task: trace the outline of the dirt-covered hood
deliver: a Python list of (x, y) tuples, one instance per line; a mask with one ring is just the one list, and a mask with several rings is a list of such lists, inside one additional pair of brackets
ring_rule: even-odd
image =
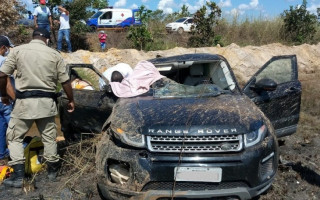
[(264, 123), (262, 113), (249, 98), (244, 95), (233, 95), (225, 94), (216, 97), (202, 98), (159, 99), (155, 99), (152, 97), (142, 97), (122, 99), (116, 104), (109, 119), (114, 127), (120, 128), (127, 132), (138, 132), (147, 135), (167, 133), (180, 133), (187, 129), (189, 133), (232, 133), (241, 133), (255, 130)]

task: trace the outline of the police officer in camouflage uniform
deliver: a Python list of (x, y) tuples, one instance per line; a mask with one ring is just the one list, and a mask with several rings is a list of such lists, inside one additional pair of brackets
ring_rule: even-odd
[(71, 85), (63, 59), (59, 52), (47, 46), (50, 36), (49, 32), (45, 29), (39, 28), (33, 31), (33, 39), (30, 43), (13, 48), (0, 70), (0, 91), (2, 95), (1, 99), (4, 104), (8, 104), (8, 97), (6, 91), (6, 86), (7, 76), (12, 74), (16, 70), (15, 80), (16, 86), (16, 100), (7, 131), (7, 138), (9, 146), (11, 161), (8, 163), (13, 167), (14, 172), (9, 178), (4, 181), (4, 186), (17, 187), (22, 187), (25, 167), (24, 165), (25, 159), (24, 154), (24, 150), (22, 142), (24, 137), (34, 122), (35, 122), (42, 137), (42, 141), (44, 145), (44, 154), (48, 167), (48, 176), (51, 181), (55, 180), (60, 165), (59, 158), (57, 154), (57, 148), (56, 139), (57, 133), (55, 121), (55, 115), (57, 115), (56, 94), (57, 83), (60, 82), (69, 100), (68, 111), (73, 113), (74, 109), (74, 103)]

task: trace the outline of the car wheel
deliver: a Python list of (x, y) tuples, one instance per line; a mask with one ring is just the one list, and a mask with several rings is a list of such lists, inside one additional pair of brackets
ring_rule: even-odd
[(181, 34), (184, 32), (183, 28), (180, 27), (177, 31), (180, 35)]

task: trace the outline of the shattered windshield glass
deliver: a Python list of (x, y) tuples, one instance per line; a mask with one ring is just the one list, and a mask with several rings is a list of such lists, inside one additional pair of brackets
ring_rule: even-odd
[(190, 86), (177, 83), (173, 81), (169, 83), (163, 84), (165, 85), (161, 87), (157, 87), (153, 89), (153, 96), (156, 98), (165, 98), (182, 97), (186, 98), (187, 97), (211, 97), (220, 95), (222, 93), (221, 89), (217, 86), (212, 84), (202, 84), (195, 86)]

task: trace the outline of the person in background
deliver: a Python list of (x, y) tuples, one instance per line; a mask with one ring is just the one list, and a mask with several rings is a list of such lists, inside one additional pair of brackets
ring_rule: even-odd
[(28, 19), (34, 19), (34, 18), (31, 11), (28, 11)]
[(33, 15), (34, 15), (34, 24), (36, 29), (39, 28), (43, 28), (47, 30), (50, 33), (53, 27), (52, 18), (51, 13), (49, 9), (46, 5), (46, 0), (39, 0), (39, 6), (35, 8)]
[(105, 34), (105, 33), (102, 29), (99, 33), (98, 37), (99, 37), (100, 44), (102, 52), (103, 51), (104, 51), (106, 47), (106, 44), (107, 34)]
[[(9, 150), (7, 149), (6, 138), (6, 133), (8, 126), (12, 109), (12, 104), (7, 105), (3, 104), (0, 99), (0, 166), (6, 165), (8, 160), (9, 154)], [(0, 36), (0, 69), (10, 51), (10, 47), (14, 47), (9, 38), (5, 36)], [(8, 77), (7, 82), (7, 92), (11, 100), (15, 100), (14, 81), (12, 77)]]
[(59, 6), (58, 9), (61, 14), (59, 19), (60, 27), (58, 33), (58, 37), (57, 50), (60, 51), (61, 51), (62, 47), (62, 42), (64, 36), (68, 47), (68, 53), (72, 53), (72, 48), (70, 40), (70, 32), (69, 15), (69, 11), (65, 8), (61, 6)]
[(7, 79), (8, 75), (12, 75), (16, 69), (15, 81), (16, 85), (16, 99), (7, 131), (7, 138), (9, 146), (11, 161), (7, 162), (15, 170), (8, 179), (4, 180), (3, 184), (8, 187), (22, 188), (25, 172), (25, 161), (23, 143), (23, 138), (35, 122), (41, 135), (44, 146), (44, 152), (43, 156), (46, 161), (49, 181), (55, 181), (60, 165), (60, 159), (57, 153), (57, 145), (56, 141), (57, 133), (55, 119), (57, 114), (56, 95), (57, 86), (58, 82), (61, 83), (62, 87), (66, 94), (69, 101), (67, 111), (72, 112), (75, 110), (72, 89), (64, 60), (59, 52), (47, 46), (49, 42), (50, 34), (46, 29), (40, 28), (34, 30), (33, 35), (33, 39), (30, 43), (18, 46), (12, 49), (5, 62), (0, 69), (0, 87), (2, 104), (9, 105), (9, 98), (6, 91)]

